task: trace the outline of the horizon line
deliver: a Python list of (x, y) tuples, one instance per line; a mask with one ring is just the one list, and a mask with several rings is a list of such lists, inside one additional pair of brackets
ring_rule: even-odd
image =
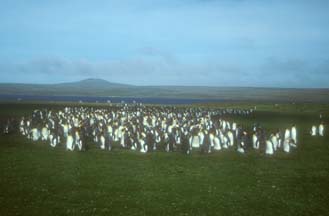
[(300, 89), (298, 90), (307, 89), (321, 89), (328, 90), (329, 86), (327, 87), (289, 87), (269, 86), (256, 86), (244, 85), (240, 86), (232, 85), (225, 86), (205, 85), (172, 85), (168, 84), (162, 85), (139, 85), (126, 83), (116, 82), (112, 82), (105, 79), (99, 78), (85, 78), (87, 79), (83, 79), (76, 81), (59, 82), (55, 83), (37, 83), (9, 82), (1, 82), (0, 80), (0, 85), (7, 85), (5, 84), (13, 85), (17, 84), (18, 85), (51, 85), (72, 84), (77, 84), (80, 82), (91, 80), (107, 82), (108, 84), (123, 85), (133, 87), (194, 87), (213, 88), (247, 88), (268, 89)]

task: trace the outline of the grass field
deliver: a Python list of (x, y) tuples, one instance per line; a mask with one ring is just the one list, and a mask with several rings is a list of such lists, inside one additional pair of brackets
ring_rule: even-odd
[[(17, 135), (0, 135), (0, 215), (329, 215), (329, 136), (327, 132), (325, 137), (310, 137), (309, 132), (311, 125), (319, 123), (319, 113), (323, 112), (328, 130), (329, 105), (311, 104), (280, 104), (276, 107), (271, 104), (258, 104), (256, 113), (251, 117), (231, 117), (246, 127), (251, 127), (251, 123), (258, 122), (268, 129), (283, 128), (295, 122), (299, 133), (300, 146), (289, 154), (278, 152), (272, 157), (266, 156), (261, 152), (249, 151), (243, 156), (232, 149), (205, 155), (195, 152), (191, 155), (184, 155), (178, 152), (172, 153), (159, 152), (146, 154), (118, 149), (108, 153), (92, 147), (88, 152), (67, 152), (61, 146), (54, 149), (40, 142), (35, 143)], [(30, 114), (33, 108), (50, 106), (59, 108), (61, 104), (0, 104), (0, 119)], [(255, 104), (239, 104), (210, 104), (206, 106), (253, 107)]]

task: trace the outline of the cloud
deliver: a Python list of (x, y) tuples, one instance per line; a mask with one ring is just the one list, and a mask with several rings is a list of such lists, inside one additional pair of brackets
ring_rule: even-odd
[[(151, 59), (148, 55), (124, 60), (91, 61), (83, 60), (73, 60), (54, 58), (40, 59), (18, 64), (0, 64), (0, 70), (12, 75), (12, 80), (15, 80), (15, 75), (27, 77), (26, 82), (33, 82), (33, 77), (44, 77), (46, 82), (56, 82), (59, 77), (70, 79), (79, 79), (92, 77), (99, 78), (103, 78), (115, 82), (119, 82), (143, 85), (230, 85), (236, 76), (241, 76), (241, 69), (231, 65), (216, 63), (201, 63), (193, 64), (174, 61), (168, 61), (167, 56), (158, 54), (158, 52), (149, 52)], [(154, 54), (157, 58), (152, 58)], [(54, 79), (49, 79), (50, 76)]]
[(195, 85), (218, 86), (250, 86), (285, 87), (328, 87), (329, 79), (329, 60), (320, 61), (316, 64), (300, 59), (290, 59), (284, 60), (277, 58), (269, 58), (262, 64), (254, 66), (230, 63), (222, 61), (211, 61), (192, 63), (179, 61), (173, 62), (167, 61), (161, 50), (153, 48), (143, 48), (143, 55), (123, 60), (107, 60), (101, 61), (79, 60), (74, 60), (55, 58), (40, 59), (18, 64), (0, 64), (0, 71), (5, 71), (8, 75), (3, 77), (5, 81), (15, 81), (19, 77), (25, 82), (55, 83), (61, 81), (74, 81), (91, 77), (96, 78), (102, 78), (114, 82), (118, 82), (139, 85)]
[(142, 48), (138, 50), (141, 55), (148, 56), (159, 57), (163, 59), (167, 64), (178, 64), (179, 61), (178, 60), (176, 56), (171, 53), (163, 51), (159, 49), (153, 47), (147, 46), (146, 47), (142, 47)]
[(271, 81), (274, 85), (276, 82), (279, 87), (324, 87), (328, 88), (329, 76), (329, 61), (327, 60), (308, 61), (306, 60), (296, 58), (292, 59), (284, 59), (271, 57), (267, 59), (264, 63), (260, 65), (259, 69), (258, 76), (262, 77), (265, 84)]
[(321, 63), (314, 68), (313, 72), (316, 74), (329, 76), (329, 59), (324, 59), (326, 60), (321, 61)]
[(262, 74), (266, 75), (275, 76), (279, 74), (279, 75), (283, 75), (283, 71), (286, 74), (291, 74), (295, 75), (300, 74), (300, 75), (305, 74), (305, 70), (306, 72), (309, 68), (309, 67), (308, 63), (304, 60), (298, 59), (288, 59), (284, 60), (277, 58), (272, 57), (267, 59), (266, 60), (265, 62), (261, 67)]

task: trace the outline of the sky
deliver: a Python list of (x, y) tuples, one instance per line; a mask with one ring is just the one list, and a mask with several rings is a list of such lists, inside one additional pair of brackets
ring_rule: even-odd
[(305, 88), (329, 88), (329, 1), (324, 0), (162, 0), (34, 0), (0, 0), (0, 83), (56, 83), (77, 81), (88, 78), (99, 78), (114, 82), (137, 85), (232, 86)]

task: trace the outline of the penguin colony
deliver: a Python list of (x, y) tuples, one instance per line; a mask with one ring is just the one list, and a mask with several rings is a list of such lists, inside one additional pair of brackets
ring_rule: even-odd
[[(267, 136), (264, 128), (254, 124), (250, 133), (235, 122), (228, 121), (226, 117), (242, 115), (247, 116), (253, 114), (254, 109), (226, 109), (192, 108), (168, 106), (145, 106), (141, 104), (119, 104), (104, 108), (82, 107), (66, 107), (62, 110), (34, 110), (31, 117), (22, 117), (18, 127), (21, 134), (33, 141), (41, 141), (53, 147), (63, 146), (67, 151), (86, 151), (92, 144), (101, 149), (110, 151), (114, 148), (122, 148), (145, 153), (153, 151), (180, 151), (188, 155), (195, 151), (207, 153), (224, 149), (233, 148), (240, 153), (244, 153), (249, 149), (262, 150), (266, 155), (271, 155), (280, 150), (287, 153), (298, 146), (298, 133), (295, 125), (275, 132)], [(324, 136), (324, 126), (322, 122), (317, 128), (314, 124), (310, 130), (311, 136)], [(3, 129), (3, 133), (9, 133), (12, 124), (8, 120)]]

